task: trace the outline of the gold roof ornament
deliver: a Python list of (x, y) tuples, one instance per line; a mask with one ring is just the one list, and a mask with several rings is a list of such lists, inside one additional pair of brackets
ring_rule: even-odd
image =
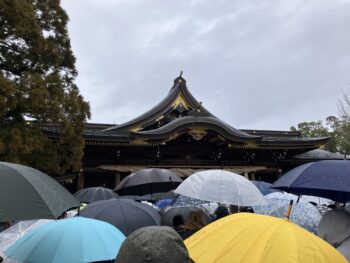
[(203, 129), (192, 129), (189, 131), (189, 135), (190, 135), (197, 141), (202, 140), (204, 136), (205, 137), (207, 134), (207, 132)]
[(180, 93), (176, 99), (174, 101), (171, 106), (175, 109), (179, 106), (181, 105), (187, 110), (189, 110), (191, 106), (190, 105), (181, 93)]

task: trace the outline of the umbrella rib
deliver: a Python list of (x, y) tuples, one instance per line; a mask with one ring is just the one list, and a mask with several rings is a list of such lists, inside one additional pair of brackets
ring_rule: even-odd
[[(273, 237), (278, 234), (279, 234), (280, 230), (286, 226), (284, 225), (282, 221), (280, 225), (281, 226), (276, 227), (276, 228), (271, 235), (267, 243), (266, 243), (264, 248), (260, 256), (260, 258), (258, 262), (263, 262), (262, 260), (266, 250), (271, 242), (275, 240), (274, 239)], [(291, 224), (290, 222), (287, 223)], [(283, 220), (282, 218), (281, 220)]]

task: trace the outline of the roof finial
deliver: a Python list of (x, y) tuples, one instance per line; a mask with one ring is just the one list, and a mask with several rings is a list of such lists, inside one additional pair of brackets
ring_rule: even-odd
[(181, 78), (183, 73), (182, 69), (180, 72), (179, 78)]

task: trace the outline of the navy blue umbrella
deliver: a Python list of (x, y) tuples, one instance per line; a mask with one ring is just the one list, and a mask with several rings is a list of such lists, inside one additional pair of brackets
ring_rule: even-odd
[(263, 181), (251, 181), (259, 190), (264, 196), (271, 193), (276, 192), (280, 192), (279, 190), (273, 189), (270, 188), (271, 184)]
[(309, 163), (296, 167), (285, 174), (274, 183), (271, 187), (277, 189), (297, 194), (301, 194), (317, 196), (328, 198), (336, 201), (343, 202), (350, 201), (350, 161), (344, 160), (326, 160), (322, 161)]

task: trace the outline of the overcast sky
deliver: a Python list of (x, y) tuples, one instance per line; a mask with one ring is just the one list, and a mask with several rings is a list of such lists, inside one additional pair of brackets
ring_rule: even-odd
[(214, 1), (196, 0), (179, 0), (175, 1), (155, 0), (62, 0), (62, 4), (71, 19), (68, 25), (73, 51), (77, 59), (78, 77), (76, 81), (83, 95), (90, 103), (92, 115), (90, 122), (107, 123), (123, 123), (151, 108), (167, 95), (175, 79), (182, 69), (190, 92), (212, 113), (235, 128), (285, 130), (303, 121), (323, 120), (330, 115), (337, 115), (337, 102), (342, 96), (342, 91), (350, 89), (350, 0), (292, 0), (279, 1), (219, 0)]

